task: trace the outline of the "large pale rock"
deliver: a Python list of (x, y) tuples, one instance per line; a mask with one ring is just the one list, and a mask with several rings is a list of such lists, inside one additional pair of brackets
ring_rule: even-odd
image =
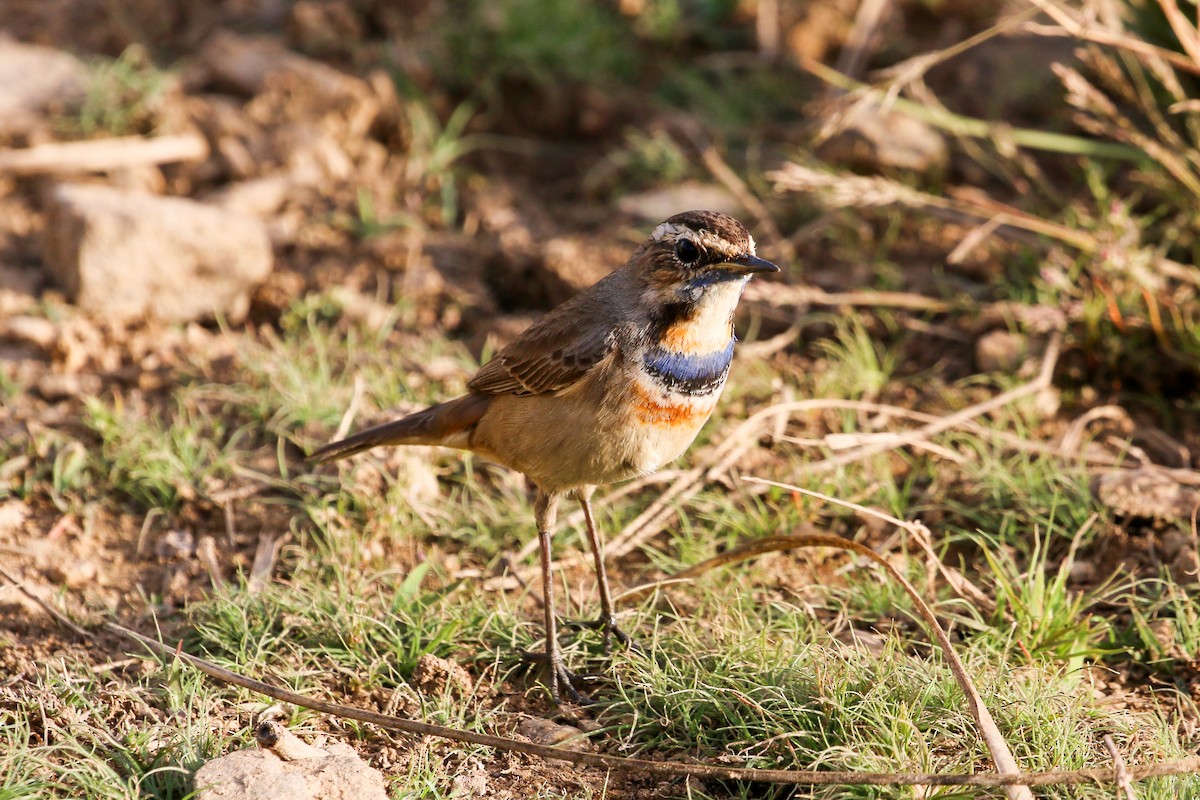
[(348, 745), (337, 743), (328, 746), (320, 756), (289, 760), (266, 748), (237, 751), (208, 762), (197, 771), (195, 778), (198, 800), (386, 800), (383, 776), (364, 762)]
[(25, 131), (41, 122), (45, 110), (49, 107), (64, 105), (78, 100), (83, 95), (87, 68), (71, 54), (50, 48), (20, 43), (0, 35), (0, 133), (8, 134)]
[(181, 198), (166, 198), (101, 186), (63, 184), (53, 189), (45, 235), (45, 262), (48, 270), (80, 307), (109, 318), (126, 319), (150, 317), (181, 322), (220, 315), (236, 323), (246, 315), (251, 289), (267, 277), (272, 267), (273, 253), (264, 223), (248, 215), (233, 213)]

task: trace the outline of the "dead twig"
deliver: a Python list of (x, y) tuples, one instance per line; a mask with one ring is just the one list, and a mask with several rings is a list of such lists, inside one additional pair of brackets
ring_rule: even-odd
[[(161, 658), (174, 658), (225, 684), (238, 686), (280, 701), (328, 714), (414, 735), (433, 736), (453, 741), (531, 755), (549, 760), (674, 778), (689, 777), (704, 779), (759, 782), (798, 785), (841, 785), (1028, 786), (1111, 782), (1113, 772), (1107, 768), (1018, 774), (867, 773), (827, 771), (754, 769), (707, 763), (662, 762), (572, 750), (411, 720), (320, 700), (243, 676), (109, 621), (104, 629), (139, 643)], [(1200, 756), (1175, 761), (1129, 768), (1128, 774), (1132, 780), (1200, 772)]]
[[(973, 306), (959, 302), (954, 303), (908, 292), (867, 291), (831, 293), (814, 286), (798, 286), (774, 283), (769, 285), (752, 283), (747, 289), (745, 296), (750, 301), (768, 303), (773, 306), (788, 307), (812, 305), (878, 308), (887, 308), (934, 313), (943, 313), (955, 310), (970, 311)], [(741, 350), (745, 351), (746, 345), (742, 345)]]
[(891, 4), (885, 0), (866, 0), (860, 4), (852, 27), (835, 67), (838, 72), (853, 78), (859, 78), (877, 42), (880, 25)]
[[(832, 535), (805, 534), (768, 536), (748, 543), (671, 576), (672, 581), (689, 578), (723, 565), (765, 553), (804, 547), (831, 547), (849, 551), (867, 558), (884, 568), (907, 592), (944, 655), (951, 671), (968, 701), (969, 709), (998, 770), (1003, 775), (1020, 776), (1021, 772), (1010, 750), (936, 616), (917, 590), (886, 558), (860, 543)], [(906, 528), (912, 524), (860, 505), (839, 500), (795, 486), (746, 478), (817, 497), (857, 510)], [(1023, 782), (1004, 785), (1007, 797), (1034, 800), (1027, 784)], [(658, 587), (655, 583), (622, 596), (626, 599), (636, 598)]]
[(1119, 790), (1124, 794), (1127, 800), (1136, 800), (1136, 795), (1124, 760), (1115, 742), (1110, 734), (1104, 734), (1102, 741), (1114, 761), (1114, 781)]
[(917, 430), (896, 435), (881, 442), (867, 444), (843, 454), (806, 466), (803, 471), (810, 474), (824, 473), (898, 447), (927, 439), (935, 435), (997, 410), (1027, 396), (1033, 395), (1049, 388), (1061, 347), (1061, 333), (1056, 331), (1051, 335), (1039, 374), (1034, 380), (982, 402), (930, 423)]
[(168, 163), (200, 161), (208, 156), (208, 146), (204, 137), (194, 134), (186, 134), (151, 138), (137, 136), (72, 142), (48, 143), (22, 149), (0, 150), (0, 171), (20, 175), (47, 173), (96, 172)]
[(354, 378), (352, 397), (333, 437), (332, 441), (340, 440), (347, 435), (360, 409), (365, 389), (365, 382), (360, 373), (356, 374)]

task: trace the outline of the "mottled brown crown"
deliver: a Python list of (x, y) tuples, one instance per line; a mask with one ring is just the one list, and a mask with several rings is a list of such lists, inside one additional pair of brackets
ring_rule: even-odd
[(674, 241), (682, 235), (692, 239), (710, 251), (729, 257), (755, 254), (755, 244), (753, 238), (742, 224), (729, 215), (718, 212), (703, 210), (693, 210), (674, 215), (655, 228), (650, 237), (653, 241)]

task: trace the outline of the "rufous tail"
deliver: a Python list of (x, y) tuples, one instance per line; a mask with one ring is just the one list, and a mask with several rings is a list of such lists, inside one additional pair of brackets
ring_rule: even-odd
[(308, 460), (320, 463), (341, 459), (378, 446), (417, 445), (443, 445), (462, 448), (467, 446), (470, 431), (486, 410), (490, 396), (478, 394), (469, 394), (402, 418), (368, 428), (348, 437), (325, 445), (309, 455)]

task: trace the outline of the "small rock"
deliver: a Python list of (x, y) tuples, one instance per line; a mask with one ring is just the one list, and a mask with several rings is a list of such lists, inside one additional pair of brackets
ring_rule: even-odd
[(190, 531), (173, 529), (163, 534), (155, 543), (155, 554), (158, 558), (166, 560), (185, 559), (191, 557), (196, 548), (194, 535)]
[(464, 764), (457, 765), (454, 769), (454, 774), (451, 780), (451, 797), (489, 797), (489, 773), (485, 765), (476, 758), (471, 758)]
[(988, 373), (998, 372), (1015, 373), (1028, 356), (1029, 346), (1027, 337), (1022, 334), (1004, 330), (994, 330), (982, 335), (976, 340), (975, 351), (976, 368), (981, 372)]
[(464, 667), (452, 661), (429, 654), (424, 654), (417, 662), (411, 680), (412, 685), (424, 695), (439, 695), (448, 692), (454, 697), (460, 697), (470, 694), (473, 689), (473, 679)]
[(1090, 584), (1095, 580), (1096, 572), (1095, 566), (1091, 561), (1079, 560), (1074, 560), (1071, 564), (1069, 572), (1069, 577), (1071, 581), (1077, 584)]
[(336, 742), (326, 748), (324, 757), (286, 761), (270, 750), (260, 749), (237, 751), (205, 763), (195, 774), (198, 800), (384, 800), (387, 796), (382, 774), (365, 763), (350, 746)]
[(6, 536), (14, 533), (22, 527), (29, 513), (29, 509), (23, 501), (15, 500), (10, 500), (0, 504), (0, 535)]
[(58, 338), (59, 332), (55, 324), (45, 318), (30, 316), (20, 315), (4, 320), (0, 320), (0, 336), (17, 341), (28, 342), (44, 349), (50, 348)]
[(72, 589), (81, 588), (89, 584), (96, 578), (98, 571), (96, 563), (88, 559), (75, 558), (50, 565), (47, 571), (47, 577), (51, 580)]
[(0, 37), (0, 133), (7, 135), (27, 131), (41, 124), (46, 108), (71, 102), (83, 96), (87, 70), (81, 61), (68, 53), (50, 48), (19, 43), (6, 37)]
[(1116, 513), (1168, 521), (1190, 516), (1200, 499), (1200, 492), (1181, 484), (1165, 470), (1148, 466), (1126, 470), (1117, 470), (1095, 477), (1091, 483), (1091, 491), (1098, 501)]
[(579, 728), (567, 725), (558, 724), (550, 720), (533, 717), (527, 717), (518, 724), (517, 732), (534, 743), (553, 746), (561, 746), (565, 749), (581, 752), (590, 752), (594, 750), (592, 743)]
[(179, 198), (167, 198), (91, 185), (60, 185), (53, 191), (45, 238), (45, 262), (50, 272), (80, 307), (111, 319), (150, 317), (173, 321), (187, 321), (221, 315), (236, 323), (248, 312), (250, 292), (272, 270), (273, 254), (266, 230), (261, 221)]
[(196, 58), (187, 83), (213, 84), (251, 97), (266, 89), (271, 80), (283, 75), (296, 80), (322, 102), (359, 102), (372, 96), (369, 85), (361, 79), (287, 49), (281, 41), (269, 36), (243, 36), (227, 31), (219, 31), (207, 41)]
[(101, 387), (101, 379), (96, 374), (76, 373), (46, 373), (39, 378), (36, 385), (36, 389), (43, 399), (52, 402), (79, 397), (90, 397), (96, 395)]

